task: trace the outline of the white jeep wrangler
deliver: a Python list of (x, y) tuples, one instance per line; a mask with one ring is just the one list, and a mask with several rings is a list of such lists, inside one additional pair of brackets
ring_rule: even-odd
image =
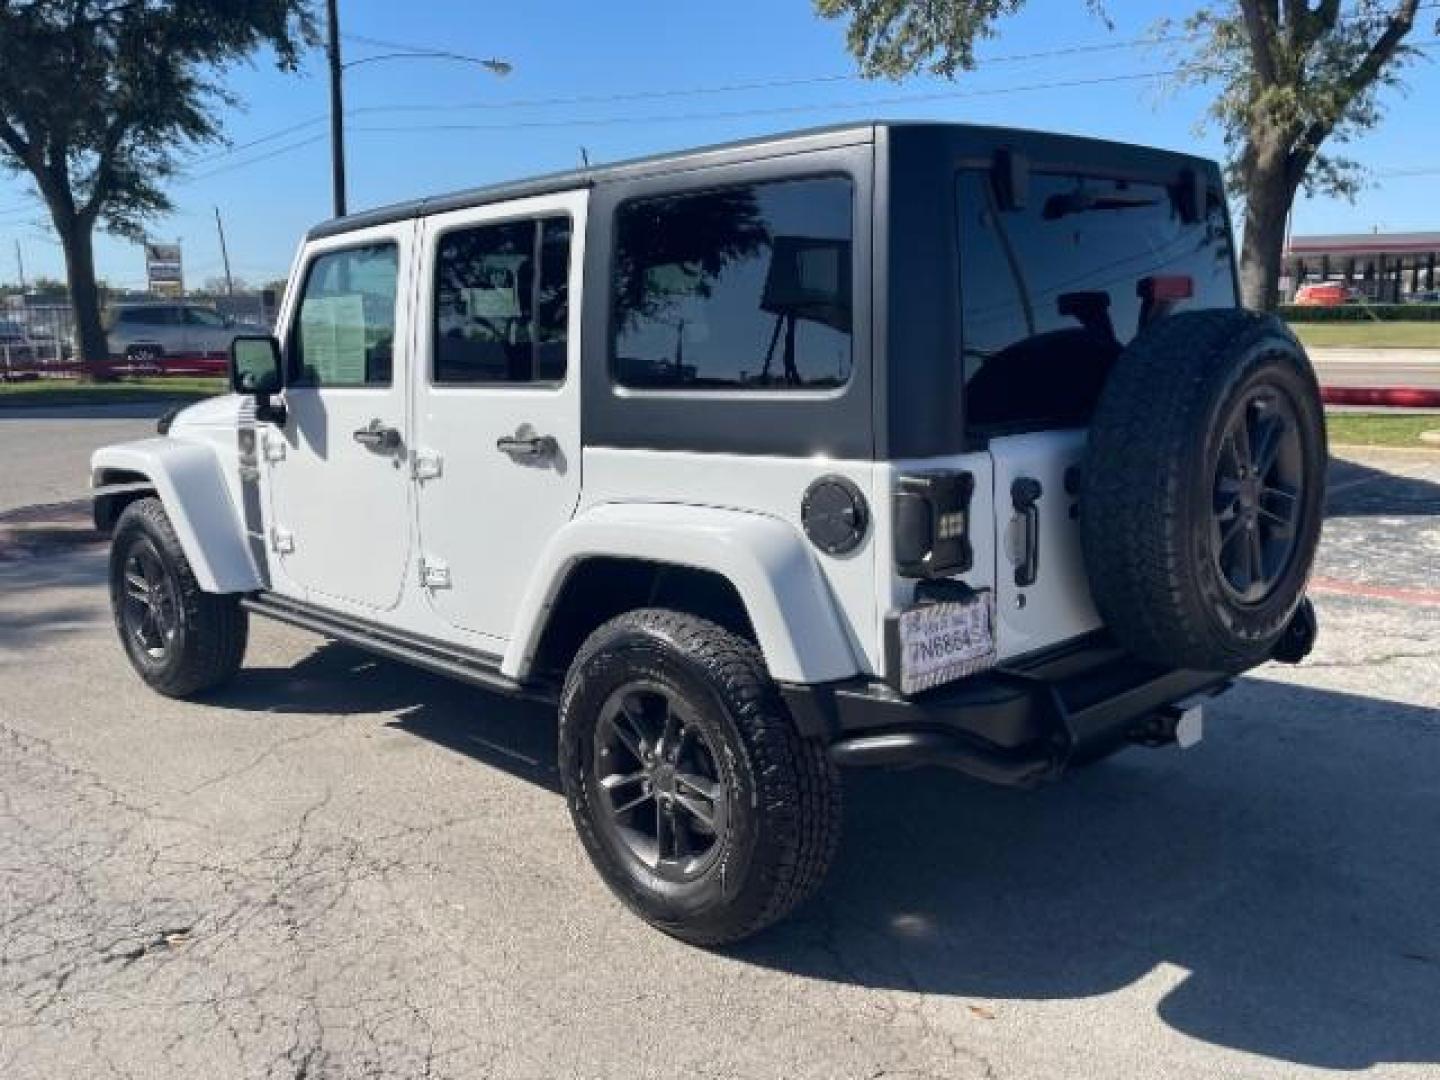
[(562, 779), (579, 836), (604, 880), (642, 917), (679, 938), (710, 945), (740, 938), (783, 916), (819, 885), (839, 839), (839, 765), (942, 765), (997, 784), (1033, 784), (1130, 743), (1187, 742), (1198, 735), (1198, 703), (1256, 664), (1304, 657), (1316, 628), (1304, 591), (1320, 529), (1326, 451), (1317, 383), (1302, 349), (1279, 321), (1237, 307), (1232, 236), (1219, 174), (1211, 162), (1150, 149), (1034, 133), (936, 124), (865, 124), (718, 147), (411, 202), (328, 222), (310, 232), (297, 256), (275, 336), (235, 341), (231, 393), (164, 419), (160, 437), (101, 449), (93, 459), (96, 523), (113, 533), (110, 589), (120, 637), (139, 676), (164, 695), (198, 695), (238, 673), (252, 612), (497, 691), (557, 701)]

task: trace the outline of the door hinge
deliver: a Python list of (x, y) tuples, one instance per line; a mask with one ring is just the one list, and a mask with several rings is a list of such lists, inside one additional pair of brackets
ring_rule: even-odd
[(432, 589), (448, 589), (451, 584), (450, 571), (447, 565), (431, 557), (421, 557), (419, 567), (420, 584), (423, 588)]
[(442, 475), (443, 467), (443, 457), (438, 451), (418, 447), (414, 453), (412, 468), (412, 477), (418, 481), (423, 481), (438, 478)]
[(287, 554), (294, 551), (295, 545), (293, 533), (286, 529), (278, 527), (272, 527), (270, 534), (270, 541), (272, 549), (279, 554)]
[(283, 437), (267, 431), (262, 438), (264, 459), (268, 462), (276, 462), (286, 459), (286, 443)]

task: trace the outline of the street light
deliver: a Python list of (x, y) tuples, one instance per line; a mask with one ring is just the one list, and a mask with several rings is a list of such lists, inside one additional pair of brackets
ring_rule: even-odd
[(342, 75), (345, 69), (369, 63), (402, 60), (438, 60), (473, 64), (484, 68), (497, 76), (507, 76), (513, 69), (509, 62), (492, 58), (481, 58), (443, 50), (420, 49), (399, 51), (364, 57), (345, 63), (341, 58), (337, 0), (327, 0), (328, 30), (327, 53), (329, 62), (331, 118), (332, 178), (334, 211), (336, 218), (346, 214), (346, 191)]

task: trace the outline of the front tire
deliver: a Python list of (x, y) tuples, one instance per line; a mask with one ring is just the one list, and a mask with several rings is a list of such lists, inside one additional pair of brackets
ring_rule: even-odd
[(121, 514), (114, 530), (109, 572), (112, 609), (120, 638), (133, 667), (149, 687), (166, 696), (184, 698), (218, 686), (229, 680), (241, 667), (248, 638), (248, 618), (236, 597), (204, 592), (199, 586), (160, 499), (151, 497), (132, 502)]
[(613, 892), (640, 917), (668, 934), (695, 944), (714, 946), (745, 938), (788, 914), (818, 888), (837, 849), (840, 823), (839, 777), (822, 744), (797, 733), (754, 644), (704, 619), (667, 610), (647, 609), (624, 614), (600, 627), (581, 648), (566, 679), (560, 710), (560, 766), (570, 812), (590, 859)]

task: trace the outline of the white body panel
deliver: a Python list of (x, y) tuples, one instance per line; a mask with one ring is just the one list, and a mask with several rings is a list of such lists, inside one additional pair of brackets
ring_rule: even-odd
[[(232, 496), (233, 484), (226, 476), (217, 447), (200, 440), (159, 437), (97, 449), (91, 460), (92, 476), (110, 469), (143, 475), (154, 484), (201, 589), (219, 593), (255, 590), (261, 586), (261, 577), (244, 542), (244, 529)], [(232, 445), (235, 437), (233, 427), (229, 434)]]
[(408, 221), (361, 230), (307, 245), (303, 263), (296, 266), (278, 324), (283, 334), (293, 321), (299, 288), (309, 261), (325, 252), (389, 240), (398, 245), (398, 298), (393, 349), (393, 376), (388, 386), (340, 387), (288, 387), (283, 395), (289, 418), (283, 433), (266, 424), (262, 459), (269, 504), (273, 590), (278, 593), (317, 603), (352, 603), (372, 613), (394, 609), (400, 602), (412, 537), (411, 483), (405, 454), (380, 453), (356, 442), (352, 433), (375, 421), (399, 431), (406, 450), (411, 442), (406, 420), (407, 382), (412, 347), (410, 281), (415, 223)]
[[(1042, 432), (991, 439), (996, 560), (998, 653), (1001, 659), (1021, 655), (1065, 641), (1100, 627), (1101, 621), (1092, 603), (1080, 542), (1078, 498), (1066, 491), (1066, 471), (1081, 466), (1087, 438), (1083, 430)], [(1017, 586), (1015, 572), (1022, 559), (1023, 520), (1013, 509), (1011, 490), (1014, 480), (1027, 477), (1038, 481), (1043, 492), (1036, 504), (1038, 515), (1037, 578), (1031, 586)]]
[[(516, 219), (569, 215), (571, 222), (566, 380), (559, 385), (436, 385), (432, 380), (435, 322), (429, 317), (416, 319), (418, 344), (413, 371), (415, 450), (439, 461), (439, 475), (418, 482), (416, 493), (421, 553), (427, 567), (440, 568), (448, 583), (426, 589), (428, 601), (446, 622), (491, 638), (498, 652), (510, 636), (519, 604), (543, 550), (574, 513), (581, 491), (582, 457), (580, 443), (580, 305), (587, 193), (574, 192), (437, 215), (424, 221), (422, 232), (417, 310), (435, 311), (435, 276), (431, 271), (440, 237), (455, 228)], [(497, 440), (524, 430), (554, 439), (558, 452), (539, 461), (518, 459), (497, 450)]]
[(500, 670), (517, 679), (526, 673), (548, 610), (570, 570), (587, 557), (617, 555), (716, 571), (734, 584), (744, 602), (772, 675), (780, 681), (815, 682), (846, 678), (856, 674), (857, 663), (809, 543), (791, 525), (775, 517), (726, 509), (659, 503), (603, 504), (588, 510), (558, 533), (545, 549), (522, 604), (516, 632)]

